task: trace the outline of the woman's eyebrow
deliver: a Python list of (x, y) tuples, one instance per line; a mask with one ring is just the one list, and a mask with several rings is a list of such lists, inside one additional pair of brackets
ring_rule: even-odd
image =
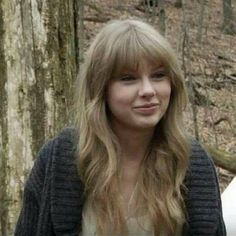
[(158, 64), (160, 65), (154, 65), (151, 69), (155, 70), (160, 69), (164, 69), (166, 67), (162, 64)]
[(166, 71), (166, 68), (164, 66), (160, 66), (158, 67), (153, 67), (155, 68), (151, 70), (153, 73), (159, 71)]
[(135, 74), (138, 72), (133, 69), (123, 69), (125, 70), (121, 70), (118, 74), (120, 76), (130, 74)]

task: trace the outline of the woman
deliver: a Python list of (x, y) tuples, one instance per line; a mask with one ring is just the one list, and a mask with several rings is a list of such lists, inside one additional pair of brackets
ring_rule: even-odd
[(83, 236), (94, 235), (150, 235), (154, 236), (183, 235), (226, 235), (222, 215), (220, 195), (216, 174), (212, 161), (198, 143), (187, 136), (182, 125), (182, 115), (187, 102), (187, 97), (183, 78), (175, 54), (166, 40), (152, 26), (137, 20), (120, 20), (109, 23), (98, 33), (88, 50), (78, 79), (76, 129), (66, 129), (56, 138), (45, 145), (41, 150), (26, 184), (23, 205), (16, 229), (15, 235), (79, 235)]

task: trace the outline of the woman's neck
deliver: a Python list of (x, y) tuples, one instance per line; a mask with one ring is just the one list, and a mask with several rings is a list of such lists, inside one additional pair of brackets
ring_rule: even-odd
[(142, 161), (146, 153), (151, 140), (153, 136), (154, 130), (139, 130), (124, 128), (123, 129), (119, 127), (113, 127), (113, 129), (119, 141), (121, 149), (121, 160), (127, 164), (134, 165)]

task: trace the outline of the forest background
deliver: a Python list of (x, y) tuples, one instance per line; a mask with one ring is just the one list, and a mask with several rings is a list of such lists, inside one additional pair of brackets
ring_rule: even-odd
[(41, 146), (49, 139), (56, 135), (63, 127), (70, 124), (70, 113), (73, 102), (72, 97), (74, 82), (87, 45), (104, 23), (110, 20), (131, 17), (145, 20), (150, 23), (166, 36), (178, 54), (188, 87), (190, 102), (185, 114), (186, 127), (191, 134), (201, 141), (212, 156), (216, 164), (222, 193), (236, 173), (236, 108), (236, 33), (235, 0), (148, 0), (144, 1), (136, 0), (43, 0), (0, 0), (0, 236), (12, 235), (19, 212), (23, 195), (23, 189), (25, 181)]

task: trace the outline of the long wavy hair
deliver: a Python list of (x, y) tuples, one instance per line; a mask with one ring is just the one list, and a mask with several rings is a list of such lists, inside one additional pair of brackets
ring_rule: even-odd
[(151, 221), (156, 236), (163, 235), (173, 235), (179, 225), (183, 224), (186, 220), (185, 208), (183, 196), (184, 182), (189, 160), (189, 142), (182, 125), (183, 111), (187, 103), (187, 95), (183, 77), (175, 53), (165, 38), (150, 25), (140, 20), (127, 19), (112, 21), (105, 25), (92, 42), (85, 55), (85, 59), (78, 76), (78, 83), (76, 87), (76, 106), (75, 121), (79, 131), (79, 139), (77, 151), (77, 163), (80, 176), (85, 186), (85, 196), (95, 216), (98, 235), (113, 235), (117, 233), (127, 234), (124, 216), (119, 205), (118, 197), (119, 193), (118, 185), (121, 168), (119, 153), (120, 148), (118, 140), (110, 124), (106, 99), (106, 88), (109, 81), (113, 76), (124, 68), (136, 68), (140, 61), (145, 58), (152, 63), (161, 64), (165, 67), (171, 82), (171, 94), (170, 101), (167, 111), (157, 126), (147, 154), (142, 161), (140, 172), (138, 202), (144, 204)]

